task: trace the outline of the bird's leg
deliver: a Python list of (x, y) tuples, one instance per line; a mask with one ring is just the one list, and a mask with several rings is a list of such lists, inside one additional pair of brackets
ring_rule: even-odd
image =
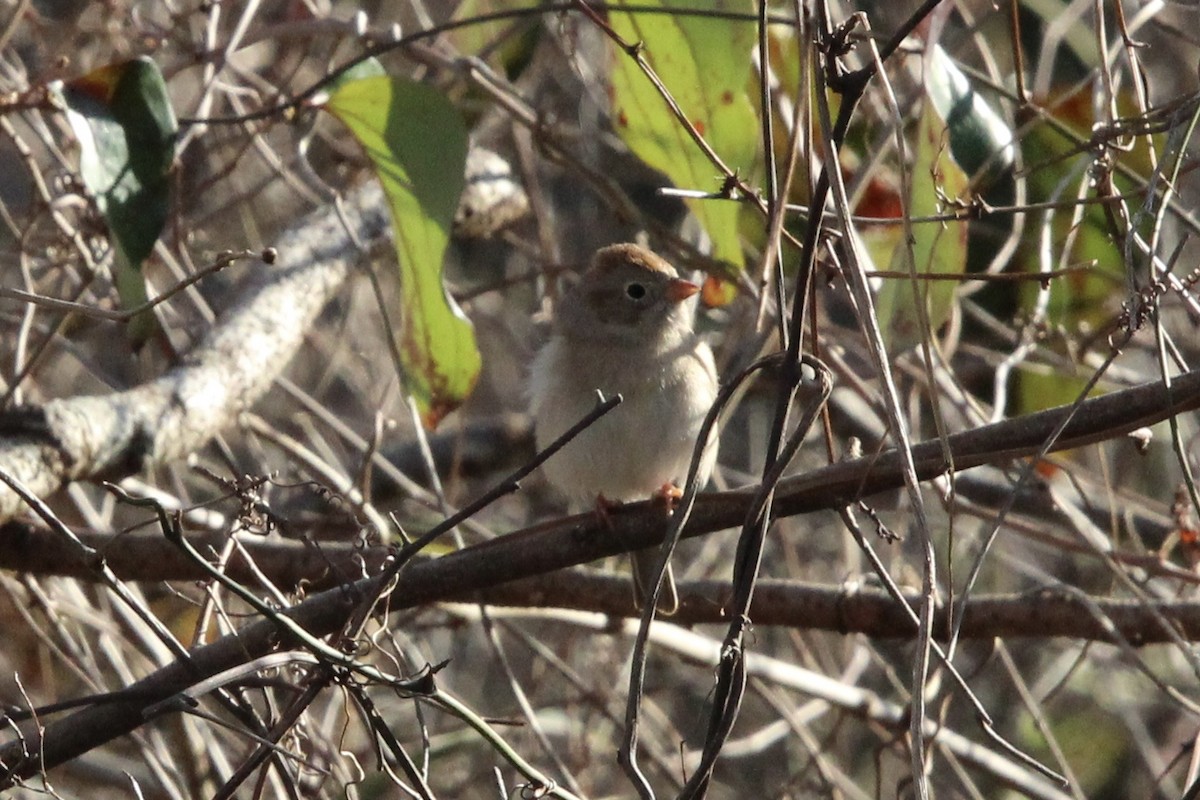
[[(632, 553), (635, 606), (640, 610), (644, 605), (644, 601), (660, 578), (658, 568), (658, 549)], [(665, 616), (671, 616), (678, 611), (680, 602), (671, 566), (669, 562), (661, 578), (662, 584), (657, 605), (657, 612)], [(671, 516), (683, 495), (682, 490), (672, 482), (665, 482), (650, 498), (653, 505), (663, 510), (666, 517)]]
[[(653, 549), (631, 552), (635, 608), (641, 609), (645, 598), (659, 577), (657, 566), (659, 552)], [(677, 612), (679, 605), (679, 599), (670, 564), (665, 574), (657, 608), (659, 613), (668, 616)], [(669, 517), (682, 495), (681, 490), (671, 482), (664, 484), (650, 496), (651, 502)], [(596, 495), (594, 510), (600, 524), (610, 532), (616, 532), (611, 513), (625, 504), (610, 500), (602, 494)]]

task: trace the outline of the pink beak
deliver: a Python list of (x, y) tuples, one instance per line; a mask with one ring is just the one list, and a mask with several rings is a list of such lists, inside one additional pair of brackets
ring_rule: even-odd
[(666, 297), (672, 301), (676, 302), (680, 302), (690, 297), (700, 291), (700, 286), (689, 281), (679, 278), (674, 278), (668, 284), (666, 290)]

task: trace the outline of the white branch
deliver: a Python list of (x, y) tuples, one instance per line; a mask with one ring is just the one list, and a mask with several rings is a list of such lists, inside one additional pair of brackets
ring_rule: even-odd
[[(114, 394), (53, 399), (39, 409), (23, 409), (6, 419), (0, 414), (0, 468), (38, 496), (46, 497), (71, 480), (114, 479), (188, 455), (205, 444), (262, 396), (301, 346), (312, 322), (342, 285), (359, 256), (334, 210), (326, 207), (305, 217), (278, 238), (279, 267), (270, 267), (247, 287), (241, 299), (181, 364), (155, 380)], [(368, 247), (389, 234), (389, 219), (379, 186), (372, 181), (355, 192), (345, 204), (347, 221), (357, 240)], [(0, 484), (0, 522), (14, 517), (24, 505), (13, 492)]]

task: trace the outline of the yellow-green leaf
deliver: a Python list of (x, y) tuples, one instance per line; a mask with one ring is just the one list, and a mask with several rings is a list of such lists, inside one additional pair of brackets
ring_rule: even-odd
[[(755, 27), (750, 23), (664, 13), (619, 12), (610, 7), (609, 23), (626, 41), (644, 44), (643, 55), (695, 128), (729, 167), (746, 175), (753, 167), (758, 145), (756, 114), (745, 90), (751, 75)], [(723, 178), (672, 113), (662, 96), (629, 55), (613, 49), (612, 108), (614, 124), (620, 136), (638, 157), (663, 173), (678, 187), (714, 191), (719, 190)], [(713, 256), (740, 269), (744, 263), (737, 230), (738, 204), (722, 201), (688, 200), (689, 206), (713, 242)], [(642, 8), (709, 10), (753, 10), (749, 2), (659, 0), (636, 4)]]
[(468, 140), (461, 118), (446, 98), (430, 86), (382, 75), (339, 85), (325, 106), (350, 129), (374, 165), (388, 201), (394, 226), (402, 293), (401, 321), (398, 345), (408, 390), (415, 397), (427, 423), (432, 426), (461, 403), (472, 390), (482, 364), (471, 325), (442, 284), (442, 264), (454, 214), (462, 188)]

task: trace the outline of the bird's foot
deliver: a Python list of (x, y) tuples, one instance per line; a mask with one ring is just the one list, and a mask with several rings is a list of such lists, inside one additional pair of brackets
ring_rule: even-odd
[(666, 482), (651, 496), (651, 500), (656, 504), (662, 505), (668, 513), (673, 512), (677, 506), (683, 495), (683, 491), (672, 482)]
[(603, 527), (609, 530), (613, 530), (612, 512), (624, 504), (619, 501), (614, 501), (610, 500), (601, 493), (596, 495), (594, 506), (594, 510), (597, 517)]

